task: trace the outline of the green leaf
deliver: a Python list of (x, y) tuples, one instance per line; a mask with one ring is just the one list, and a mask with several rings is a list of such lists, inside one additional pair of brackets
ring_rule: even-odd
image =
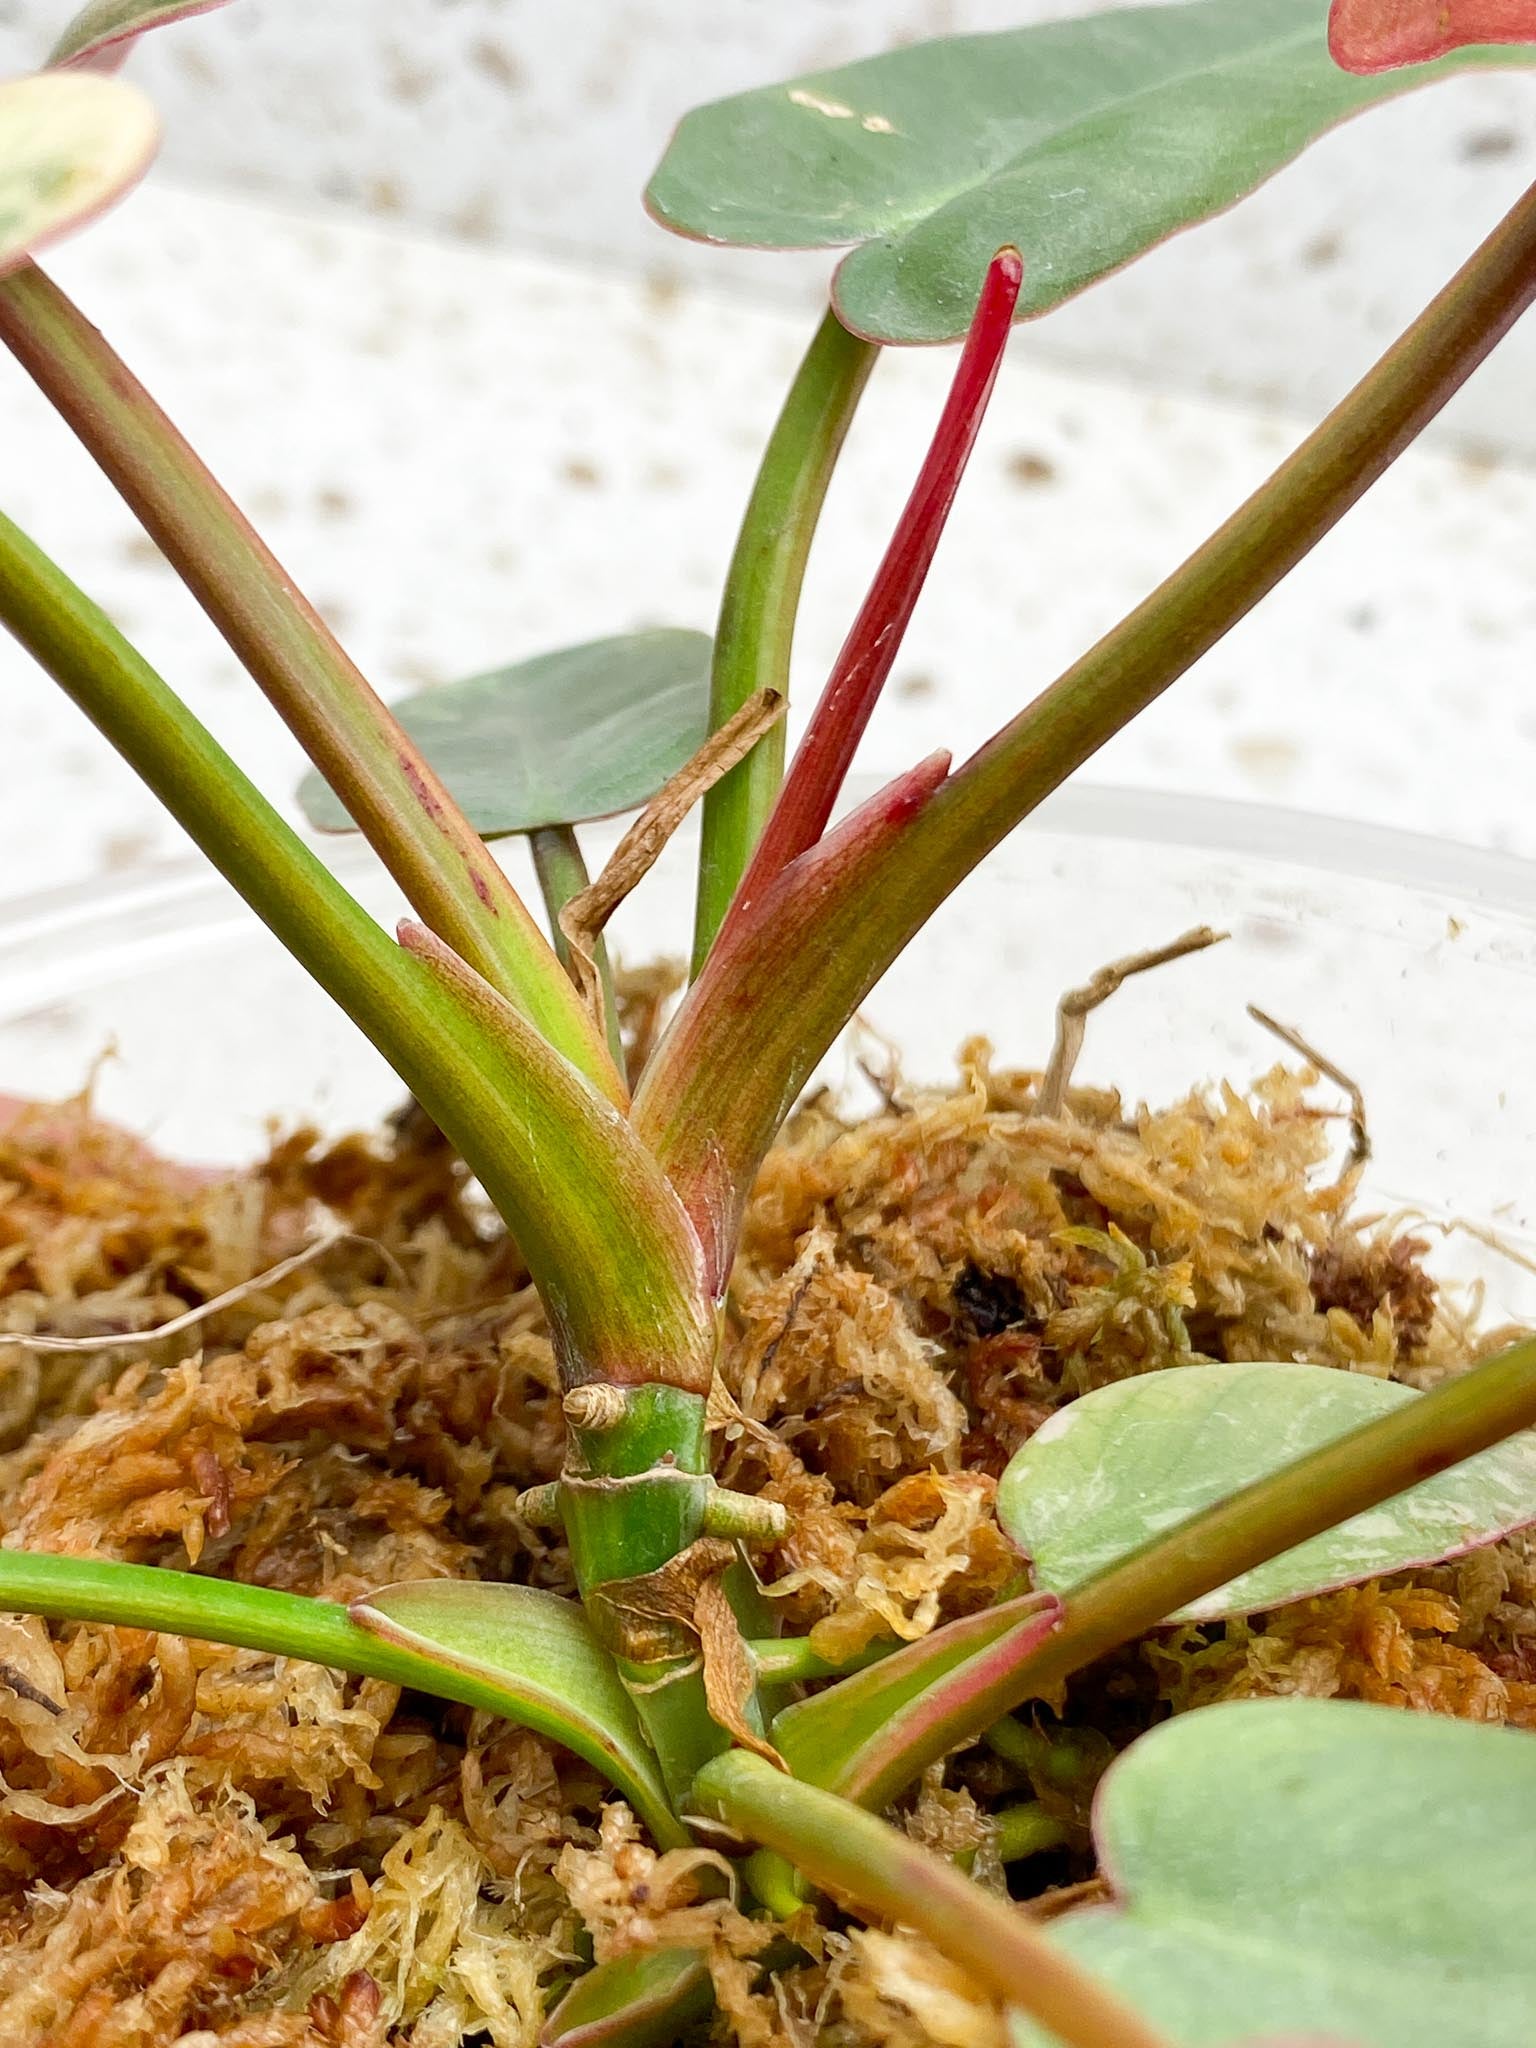
[[(1036, 1585), (1064, 1595), (1193, 1515), (1361, 1426), (1425, 1398), (1397, 1383), (1320, 1366), (1259, 1362), (1180, 1367), (1120, 1382), (1075, 1400), (1049, 1419), (1012, 1459), (999, 1485), (998, 1516), (1005, 1530), (1032, 1560)], [(1525, 1432), (1292, 1549), (1179, 1610), (1172, 1620), (1206, 1620), (1253, 1612), (1474, 1549), (1536, 1520), (1536, 1432)]]
[[(390, 707), (485, 839), (600, 818), (642, 806), (697, 751), (709, 734), (711, 639), (703, 633), (681, 629), (659, 629), (585, 643), (410, 696)], [(309, 775), (298, 793), (306, 816), (319, 830), (353, 830), (346, 808), (319, 774)]]
[(70, 22), (49, 53), (48, 63), (53, 66), (85, 65), (95, 69), (113, 69), (123, 61), (136, 38), (148, 30), (210, 11), (227, 4), (227, 0), (91, 0)]
[(834, 306), (854, 333), (890, 343), (953, 340), (966, 329), (988, 259), (1002, 244), (1017, 244), (1026, 262), (1020, 317), (1048, 310), (1179, 230), (1231, 206), (1337, 122), (1379, 100), (1464, 66), (1536, 61), (1536, 49), (1469, 53), (1406, 78), (1360, 79), (1338, 72), (1326, 51), (1324, 0), (1197, 0), (1194, 5), (1129, 8), (1012, 31), (932, 41), (717, 102), (685, 116), (650, 186), (647, 205), (663, 226), (713, 242), (781, 248), (857, 245), (836, 272)]
[[(1455, 1376), (1405, 1407), (1397, 1407), (1168, 1529), (1140, 1550), (1070, 1592), (1055, 1628), (1033, 1639), (1019, 1631), (977, 1651), (929, 1687), (905, 1743), (889, 1746), (883, 1767), (846, 1791), (876, 1810), (889, 1804), (934, 1761), (981, 1736), (1030, 1698), (1052, 1699), (1074, 1674), (1159, 1625), (1188, 1604), (1351, 1517), (1374, 1509), (1434, 1471), (1445, 1471), (1536, 1424), (1536, 1340), (1533, 1336)], [(926, 1639), (936, 1644), (956, 1623)]]
[[(1536, 1743), (1528, 1734), (1362, 1704), (1297, 1700), (1227, 1703), (1177, 1717), (1144, 1736), (1109, 1770), (1100, 1791), (1096, 1825), (1102, 1864), (1118, 1903), (1065, 1916), (1051, 1930), (1059, 1944), (1185, 2048), (1205, 2048), (1284, 2031), (1375, 2048), (1529, 2048), (1536, 2016), (1536, 1952), (1530, 1938), (1530, 1902), (1536, 1895)], [(1049, 2038), (1018, 2017), (1011, 2022), (1016, 2048), (1042, 2048)]]
[(159, 125), (149, 101), (132, 86), (113, 80), (71, 73), (49, 72), (0, 84), (0, 275), (18, 265), (33, 251), (79, 227), (112, 204), (141, 177), (156, 152)]
[(694, 1947), (633, 1951), (587, 1971), (561, 2001), (540, 2036), (541, 2048), (670, 2048), (712, 2008), (713, 1993), (706, 1951)]
[[(392, 1587), (349, 1611), (333, 1602), (165, 1568), (0, 1548), (0, 1611), (113, 1624), (245, 1647), (368, 1676), (505, 1717), (549, 1735), (587, 1760), (628, 1799), (665, 1847), (688, 1840), (669, 1805), (612, 1661), (591, 1636), (580, 1608), (549, 1593), (524, 1588), (434, 1581)], [(448, 1609), (441, 1647), (431, 1639), (434, 1616)]]
[(1509, 44), (1536, 40), (1536, 0), (1333, 0), (1329, 17), (1329, 49), (1336, 63), (1352, 73), (1369, 74), (1437, 58), (1468, 44)]
[(594, 1639), (579, 1605), (550, 1593), (525, 1587), (469, 1581), (431, 1580), (391, 1586), (352, 1606), (352, 1619), (363, 1630), (387, 1643), (493, 1689), (516, 1694), (519, 1720), (562, 1742), (595, 1763), (637, 1811), (665, 1847), (688, 1839), (673, 1815), (657, 1767), (612, 1657)]

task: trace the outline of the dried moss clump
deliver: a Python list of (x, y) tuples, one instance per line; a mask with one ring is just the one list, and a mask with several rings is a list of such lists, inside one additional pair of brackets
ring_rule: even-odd
[[(996, 2048), (997, 2013), (920, 1943), (808, 1910), (787, 1930), (765, 1929), (720, 1896), (709, 1852), (657, 1854), (585, 1766), (532, 1733), (305, 1665), (125, 1630), (0, 1620), (0, 2048), (447, 2048), (467, 2037), (523, 2048), (584, 1960), (680, 1939), (708, 1952), (722, 2042)], [(823, 1098), (804, 1106), (763, 1170), (747, 1219), (715, 1404), (723, 1478), (788, 1505), (792, 1529), (762, 1567), (783, 1618), (832, 1656), (925, 1631), (1023, 1586), (1022, 1564), (994, 1519), (995, 1482), (1011, 1453), (1061, 1404), (1115, 1379), (1206, 1358), (1289, 1357), (1426, 1384), (1469, 1363), (1479, 1342), (1425, 1270), (1422, 1238), (1358, 1222), (1327, 1166), (1330, 1126), (1295, 1073), (1130, 1115), (1112, 1093), (1074, 1090), (1059, 1117), (1035, 1114), (1036, 1076), (995, 1071), (982, 1045), (966, 1049), (959, 1085), (850, 1122)], [(459, 1574), (569, 1588), (564, 1550), (520, 1521), (515, 1496), (559, 1469), (562, 1425), (550, 1346), (516, 1251), (468, 1196), (458, 1162), (417, 1117), (372, 1142), (289, 1137), (261, 1168), (228, 1180), (164, 1163), (78, 1103), (0, 1113), (0, 1535), (11, 1544), (186, 1567), (342, 1600), (389, 1580)], [(1083, 1820), (1091, 1781), (1112, 1751), (1161, 1714), (1231, 1695), (1300, 1691), (1536, 1726), (1536, 1551), (1520, 1538), (1451, 1565), (1219, 1627), (1161, 1633), (1083, 1677), (1063, 1707), (930, 1775), (903, 1815), (910, 1829), (1000, 1888), (1005, 1810), (1035, 1799), (1056, 1821), (1046, 1851), (1010, 1868), (1019, 1896), (1093, 1880)], [(249, 1280), (328, 1229), (349, 1232), (306, 1266), (169, 1340), (115, 1345)], [(41, 1332), (101, 1340), (64, 1355), (3, 1339)]]

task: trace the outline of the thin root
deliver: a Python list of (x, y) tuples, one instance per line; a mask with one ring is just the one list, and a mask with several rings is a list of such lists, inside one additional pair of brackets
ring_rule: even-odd
[(621, 902), (644, 878), (693, 805), (746, 756), (784, 714), (788, 704), (781, 692), (766, 688), (756, 691), (660, 790), (623, 838), (597, 878), (566, 903), (559, 913), (559, 927), (570, 949), (572, 973), (583, 996), (601, 1025), (602, 996), (595, 956), (596, 940)]
[(1041, 1081), (1035, 1106), (1037, 1115), (1054, 1118), (1061, 1114), (1067, 1090), (1084, 1040), (1087, 1016), (1111, 997), (1127, 979), (1209, 947), (1226, 939), (1229, 934), (1203, 926), (1191, 929), (1164, 946), (1135, 954), (1103, 966), (1086, 985), (1063, 994), (1058, 1004), (1056, 1034), (1050, 1061)]
[(1436, 1232), (1442, 1238), (1460, 1235), (1470, 1237), (1512, 1264), (1532, 1274), (1536, 1274), (1536, 1255), (1518, 1248), (1513, 1239), (1468, 1218), (1436, 1216), (1418, 1208), (1401, 1211), (1403, 1219)]
[(393, 1255), (374, 1239), (343, 1229), (330, 1232), (251, 1278), (161, 1324), (142, 1331), (112, 1332), (72, 1337), (43, 1334), (0, 1332), (0, 1346), (14, 1346), (26, 1351), (44, 1353), (90, 1353), (110, 1349), (149, 1345), (178, 1335), (312, 1263), (332, 1249), (345, 1242), (372, 1247), (398, 1271)]
[(1369, 1158), (1371, 1151), (1363, 1093), (1354, 1080), (1301, 1036), (1295, 1029), (1280, 1022), (1251, 1002), (1246, 1008), (1250, 1017), (1343, 1091), (1350, 1101), (1351, 1148), (1338, 1178), (1339, 1185), (1353, 1178)]

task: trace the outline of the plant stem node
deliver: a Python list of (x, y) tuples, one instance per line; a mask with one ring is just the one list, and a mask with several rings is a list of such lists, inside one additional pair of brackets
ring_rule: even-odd
[(771, 1542), (781, 1540), (789, 1529), (788, 1510), (779, 1503), (716, 1486), (711, 1489), (704, 1510), (703, 1529), (707, 1535), (735, 1538), (749, 1542)]
[(615, 1385), (604, 1382), (593, 1382), (570, 1389), (563, 1397), (562, 1408), (567, 1422), (573, 1427), (585, 1430), (606, 1431), (615, 1428), (626, 1416), (628, 1408), (623, 1391)]
[(530, 1526), (542, 1530), (557, 1530), (563, 1527), (560, 1483), (556, 1481), (536, 1486), (519, 1494), (516, 1501), (517, 1514)]

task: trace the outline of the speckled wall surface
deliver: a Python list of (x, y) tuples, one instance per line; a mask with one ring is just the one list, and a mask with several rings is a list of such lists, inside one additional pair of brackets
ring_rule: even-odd
[[(546, 259), (439, 246), (345, 219), (303, 225), (251, 205), (150, 189), (56, 255), (53, 269), (171, 410), (389, 695), (572, 640), (655, 622), (710, 627), (731, 542), (762, 443), (805, 337), (802, 315), (590, 272)], [(1536, 853), (1529, 793), (1536, 754), (1536, 472), (1424, 450), (1406, 457), (1299, 573), (1094, 763), (1094, 776), (1148, 787), (1267, 799)], [(860, 758), (890, 772), (943, 745), (965, 753), (1141, 596), (1256, 484), (1300, 434), (1299, 422), (1205, 400), (1162, 396), (1037, 361), (1015, 347), (910, 637)], [(8, 359), (0, 358), (3, 504), (97, 596), (276, 799), (291, 809), (298, 750), (80, 451)], [(0, 637), (0, 692), (13, 777), (0, 816), (0, 892), (173, 853), (181, 837), (71, 705)], [(947, 351), (890, 351), (872, 380), (817, 538), (796, 650), (796, 725), (845, 630), (931, 430), (953, 356)]]
[[(911, 33), (1010, 18), (1021, 0), (622, 4), (520, 0), (243, 0), (141, 51), (138, 72), (168, 112), (168, 161), (144, 190), (51, 262), (209, 458), (388, 695), (590, 635), (658, 621), (708, 627), (755, 460), (809, 327), (807, 307), (772, 297), (793, 267), (758, 259), (751, 293), (716, 289), (731, 267), (648, 228), (633, 198), (670, 116), (690, 99)], [(1136, 601), (1254, 485), (1536, 166), (1536, 80), (1498, 78), (1409, 101), (1337, 136), (1258, 201), (1014, 340), (983, 443), (863, 761), (893, 771), (941, 744), (964, 752)], [(1536, 472), (1508, 452), (1536, 455), (1536, 325), (1480, 376), (1461, 417), (1476, 446), (1415, 451), (1283, 589), (1093, 765), (1098, 778), (1329, 812), (1536, 854), (1530, 791), (1536, 766)], [(102, 600), (275, 799), (290, 805), (298, 751), (130, 520), (14, 366), (0, 359), (0, 501)], [(0, 816), (0, 897), (162, 858), (186, 846), (108, 747), (8, 641), (0, 639), (9, 783)], [(881, 363), (815, 548), (797, 656), (796, 721), (841, 637), (930, 432), (952, 356), (907, 350)], [(32, 58), (69, 0), (0, 0), (0, 65)], [(303, 213), (317, 191), (374, 209)], [(1241, 403), (1204, 389), (1217, 362)]]
[[(168, 166), (175, 174), (312, 200), (318, 195), (475, 241), (608, 257), (630, 266), (723, 280), (772, 297), (815, 294), (825, 262), (728, 256), (675, 242), (645, 221), (637, 196), (673, 121), (690, 103), (923, 37), (1087, 10), (1081, 0), (326, 0), (244, 0), (150, 41), (135, 58), (136, 73), (166, 110)], [(1314, 411), (1410, 316), (1536, 171), (1536, 77), (1486, 77), (1441, 85), (1344, 128), (1237, 215), (1192, 234), (1050, 320), (1035, 345), (1047, 354)], [(1536, 331), (1516, 337), (1451, 417), (1464, 438), (1536, 458)], [(0, 0), (0, 68), (20, 68), (36, 59), (74, 0)]]

